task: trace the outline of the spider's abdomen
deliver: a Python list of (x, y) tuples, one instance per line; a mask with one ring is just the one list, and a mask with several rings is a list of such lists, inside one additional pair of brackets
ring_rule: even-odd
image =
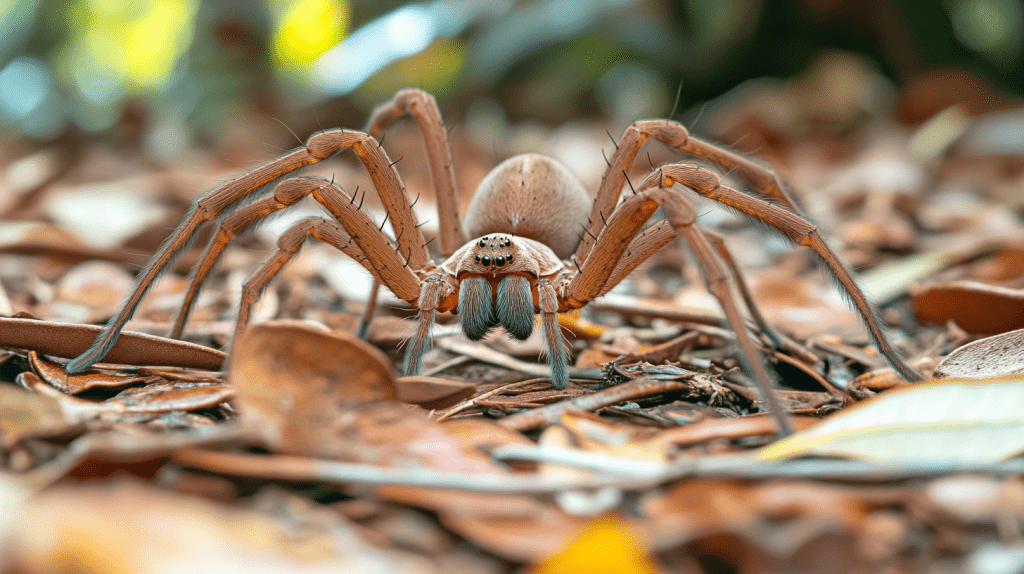
[(464, 219), (468, 236), (477, 237), (494, 233), (505, 233), (538, 241), (550, 247), (558, 257), (566, 259), (573, 253), (578, 244), (589, 214), (591, 201), (583, 185), (564, 165), (549, 157), (538, 154), (524, 154), (507, 159), (488, 173), (477, 188)]

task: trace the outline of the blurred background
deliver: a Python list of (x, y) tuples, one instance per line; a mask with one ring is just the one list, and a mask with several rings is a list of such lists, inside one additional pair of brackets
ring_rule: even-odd
[[(6, 133), (44, 144), (77, 134), (142, 148), (158, 157), (172, 157), (191, 145), (217, 142), (240, 121), (275, 116), (304, 137), (317, 128), (316, 108), (321, 125), (361, 126), (371, 108), (403, 87), (421, 87), (436, 94), (446, 115), (461, 120), (474, 110), (497, 110), (513, 123), (524, 119), (551, 124), (598, 116), (618, 122), (685, 112), (757, 77), (792, 78), (808, 71), (826, 53), (855, 53), (863, 66), (878, 74), (877, 95), (930, 76), (955, 73), (958, 91), (990, 87), (998, 95), (1019, 96), (1024, 86), (1024, 5), (1020, 0), (714, 0), (542, 0), (524, 1), (440, 0), (418, 3), (389, 1), (313, 0), (7, 0), (0, 2), (0, 123)], [(908, 103), (900, 119), (918, 123), (951, 101)]]
[[(57, 257), (63, 265), (39, 269), (35, 259), (6, 258), (0, 277), (16, 293), (0, 312), (26, 311), (71, 321), (100, 321), (110, 316), (138, 268), (176, 226), (194, 197), (295, 147), (320, 128), (362, 128), (373, 108), (404, 87), (420, 87), (435, 94), (451, 134), (462, 209), (487, 170), (513, 154), (534, 151), (557, 157), (595, 191), (612, 145), (630, 122), (654, 116), (682, 120), (694, 133), (772, 164), (882, 305), (903, 295), (908, 284), (936, 268), (935, 258), (918, 267), (905, 262), (910, 254), (967, 252), (994, 237), (1019, 238), (1024, 224), (1024, 6), (1022, 0), (436, 0), (425, 2), (330, 0), (0, 0), (0, 233), (0, 252)], [(766, 305), (791, 310), (793, 277), (813, 266), (809, 256), (718, 209), (701, 206), (701, 224), (725, 229), (743, 268), (770, 270), (752, 277)], [(428, 235), (436, 231), (430, 180), (416, 123), (404, 120), (388, 131), (385, 147), (402, 175)], [(97, 259), (118, 265), (119, 287), (103, 298), (88, 290), (71, 305), (56, 305), (67, 290), (36, 289), (26, 275), (67, 282), (68, 264)], [(368, 275), (343, 266), (341, 253), (309, 246), (294, 268), (322, 276), (347, 302), (365, 297)], [(236, 286), (267, 254), (274, 233), (319, 206), (292, 209), (247, 252), (251, 261), (228, 261)], [(349, 153), (311, 169), (351, 190), (371, 183)], [(679, 292), (676, 268), (650, 282), (648, 294), (696, 305)], [(631, 177), (642, 178), (651, 165), (679, 158), (654, 145), (645, 147)], [(813, 333), (836, 322), (837, 301), (803, 325), (787, 324), (792, 332)], [(867, 276), (889, 263), (911, 270), (894, 281)], [(95, 283), (110, 283), (115, 272), (108, 266), (92, 273)], [(371, 194), (366, 206), (380, 222), (384, 216)], [(185, 256), (177, 270), (184, 273), (196, 257)], [(223, 300), (221, 310), (228, 317), (236, 304)], [(180, 299), (162, 303), (168, 316)], [(717, 309), (714, 300), (696, 306)]]

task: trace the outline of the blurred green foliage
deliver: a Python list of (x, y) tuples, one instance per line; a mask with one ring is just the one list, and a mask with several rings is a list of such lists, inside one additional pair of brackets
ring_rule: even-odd
[(357, 125), (368, 109), (401, 87), (418, 86), (431, 90), (447, 105), (464, 107), (484, 96), (497, 100), (512, 119), (530, 118), (554, 123), (581, 116), (639, 117), (668, 115), (681, 85), (679, 109), (714, 97), (748, 79), (763, 76), (793, 76), (804, 70), (822, 50), (839, 49), (863, 54), (897, 84), (923, 71), (952, 67), (974, 71), (1005, 91), (1020, 94), (1024, 83), (1024, 6), (1020, 0), (590, 0), (549, 0), (515, 1), (435, 0), (421, 3), (331, 0), (0, 0), (0, 125), (40, 141), (54, 140), (70, 130), (103, 135), (129, 114), (142, 112), (145, 132), (175, 133), (187, 140), (212, 137), (241, 110), (274, 115), (309, 106), (329, 107), (338, 121)]

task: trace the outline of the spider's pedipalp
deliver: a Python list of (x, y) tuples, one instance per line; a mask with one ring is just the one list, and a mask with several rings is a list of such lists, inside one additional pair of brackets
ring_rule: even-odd
[(568, 367), (568, 354), (557, 319), (558, 303), (557, 297), (554, 287), (546, 280), (540, 280), (538, 284), (538, 297), (540, 306), (545, 343), (551, 373), (552, 385), (557, 389), (565, 389), (569, 382)]

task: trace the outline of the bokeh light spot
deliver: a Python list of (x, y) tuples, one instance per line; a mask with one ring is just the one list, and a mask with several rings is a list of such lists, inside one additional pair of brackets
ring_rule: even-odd
[(350, 12), (348, 3), (335, 0), (296, 0), (291, 2), (281, 2), (279, 22), (273, 38), (273, 55), (277, 66), (286, 69), (306, 69), (320, 56), (329, 49), (343, 40), (348, 31)]
[(48, 68), (40, 61), (34, 58), (26, 57), (20, 57), (13, 60), (0, 71), (0, 112), (11, 118), (21, 118), (33, 112), (46, 99), (51, 89), (52, 80)]

